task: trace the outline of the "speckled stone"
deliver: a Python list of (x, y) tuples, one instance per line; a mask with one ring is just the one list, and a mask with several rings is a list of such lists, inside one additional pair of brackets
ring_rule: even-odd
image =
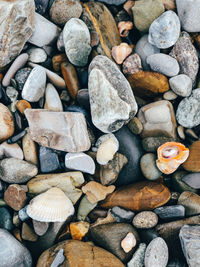
[(167, 142), (175, 141), (174, 140), (174, 138), (166, 137), (161, 137), (163, 136), (159, 137), (160, 136), (156, 137), (150, 137), (144, 138), (142, 139), (142, 143), (143, 149), (147, 152), (156, 152), (158, 148), (158, 147)]
[(14, 76), (16, 83), (17, 81), (18, 90), (22, 91), (20, 90), (22, 90), (25, 83), (32, 69), (28, 67), (24, 68), (21, 68), (20, 71), (19, 69), (15, 75), (15, 78)]
[(133, 54), (127, 57), (124, 61), (122, 67), (123, 69), (123, 73), (126, 74), (133, 74), (142, 70), (141, 60), (140, 56), (136, 53)]
[(182, 205), (174, 205), (170, 206), (165, 206), (156, 208), (154, 211), (161, 219), (166, 221), (168, 220), (172, 220), (181, 219), (185, 217), (185, 207)]
[(138, 213), (133, 219), (133, 226), (134, 226), (139, 229), (147, 229), (152, 228), (156, 226), (158, 222), (158, 217), (154, 212), (150, 211), (145, 211)]
[(200, 214), (200, 197), (199, 195), (192, 192), (189, 192), (185, 191), (179, 196), (178, 200), (178, 204), (181, 205), (183, 205), (185, 208), (185, 212), (186, 216), (190, 216)]
[(141, 158), (140, 163), (141, 170), (144, 176), (149, 180), (155, 180), (159, 178), (162, 174), (159, 170), (156, 165), (156, 155), (152, 153), (146, 153), (148, 154), (144, 154)]
[(146, 244), (144, 243), (140, 243), (140, 244), (137, 250), (136, 251), (133, 255), (132, 259), (127, 263), (127, 267), (143, 267), (144, 265), (144, 261), (146, 248)]
[(7, 107), (1, 103), (0, 104), (0, 129), (1, 127), (0, 136), (0, 142), (1, 142), (7, 139), (13, 135), (14, 131), (14, 123), (13, 118), (11, 113)]
[(175, 76), (169, 79), (169, 83), (172, 90), (178, 95), (182, 97), (187, 97), (191, 94), (192, 88), (192, 81), (190, 77), (184, 74), (179, 74), (181, 75)]
[(134, 118), (130, 120), (130, 121), (127, 125), (130, 130), (132, 133), (137, 135), (141, 133), (143, 129), (143, 126), (139, 119), (136, 117), (134, 117)]

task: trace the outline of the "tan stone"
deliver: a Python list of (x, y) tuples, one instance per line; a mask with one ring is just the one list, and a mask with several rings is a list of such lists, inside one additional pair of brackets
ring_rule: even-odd
[(195, 141), (189, 148), (189, 156), (187, 160), (185, 161), (183, 165), (182, 165), (185, 170), (193, 172), (200, 172), (200, 141)]
[(176, 8), (175, 0), (162, 0), (162, 1), (164, 5), (165, 9), (170, 10), (175, 10)]
[(13, 135), (14, 131), (14, 123), (13, 118), (11, 113), (7, 107), (1, 103), (0, 104), (0, 137), (0, 142), (5, 140), (9, 138), (9, 137)]
[(22, 226), (22, 239), (33, 242), (37, 241), (38, 237), (34, 232), (32, 228), (26, 223), (24, 222)]
[(82, 221), (80, 222), (71, 222), (70, 225), (70, 234), (71, 232), (72, 239), (76, 240), (80, 240), (81, 241), (82, 239), (87, 233), (89, 229), (89, 223), (87, 222)]
[(0, 150), (2, 153), (0, 156), (0, 160), (3, 156), (7, 157), (10, 157), (17, 158), (22, 160), (24, 157), (23, 152), (21, 148), (17, 143), (12, 144), (8, 144), (6, 141), (4, 142), (0, 145)]
[(31, 139), (29, 131), (29, 129), (27, 133), (23, 138), (22, 141), (22, 146), (24, 154), (25, 160), (35, 165), (38, 165), (37, 148), (36, 143)]

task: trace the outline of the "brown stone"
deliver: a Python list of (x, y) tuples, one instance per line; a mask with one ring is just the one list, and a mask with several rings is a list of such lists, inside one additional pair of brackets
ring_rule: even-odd
[(157, 183), (153, 182), (144, 181), (142, 182), (138, 182), (131, 185), (125, 186), (120, 188), (110, 195), (102, 202), (101, 207), (106, 208), (111, 208), (115, 206), (119, 206), (123, 208), (133, 210), (133, 211), (152, 210), (163, 205), (169, 201), (170, 197), (170, 193), (169, 189), (162, 184)]
[(133, 15), (132, 8), (135, 4), (135, 1), (131, 0), (127, 0), (129, 1), (126, 1), (124, 5), (123, 6), (123, 7), (127, 12), (132, 19)]
[(18, 211), (24, 207), (26, 203), (26, 191), (27, 191), (24, 187), (17, 184), (11, 184), (13, 185), (9, 185), (9, 186), (5, 192), (4, 195), (4, 199), (8, 206), (9, 206), (16, 211)]
[(22, 146), (24, 154), (24, 156), (25, 160), (35, 165), (38, 165), (37, 148), (36, 143), (31, 139), (29, 131), (27, 129), (27, 134), (23, 137), (22, 142)]
[(22, 242), (21, 233), (20, 234), (20, 229), (16, 228), (13, 230), (13, 234), (18, 241)]
[(144, 71), (139, 71), (139, 72), (132, 74), (128, 76), (128, 80), (130, 84), (135, 95), (144, 98), (154, 97), (169, 90), (169, 86), (168, 79), (162, 74), (156, 72)]
[(62, 74), (64, 78), (66, 84), (71, 97), (74, 99), (76, 98), (77, 93), (80, 88), (79, 82), (75, 67), (70, 63), (68, 62), (64, 62), (66, 63), (62, 63), (61, 66)]
[(123, 263), (119, 259), (109, 252), (88, 242), (83, 242), (75, 240), (67, 240), (55, 245), (44, 252), (42, 254), (39, 259), (37, 263), (37, 267), (50, 267), (56, 255), (60, 249), (64, 249), (64, 255), (66, 259), (62, 265), (66, 267), (101, 267), (125, 267)]
[(176, 8), (175, 0), (162, 0), (163, 3), (166, 10), (175, 10)]
[(31, 104), (26, 100), (19, 100), (18, 102), (17, 100), (16, 107), (18, 109), (23, 116), (24, 114), (24, 112), (27, 108), (31, 109)]
[(193, 172), (200, 172), (200, 141), (195, 141), (189, 148), (189, 156), (187, 160), (182, 165), (185, 170)]
[(80, 240), (81, 241), (82, 239), (87, 233), (89, 229), (89, 225), (90, 226), (88, 222), (81, 221), (79, 222), (71, 222), (70, 225), (70, 231), (72, 238), (72, 239), (76, 240)]
[(34, 232), (32, 228), (26, 223), (24, 222), (22, 226), (22, 239), (33, 242), (37, 241), (38, 237)]
[(184, 191), (186, 192), (182, 192), (178, 199), (178, 203), (179, 205), (183, 205), (185, 208), (185, 212), (186, 216), (190, 216), (200, 214), (200, 196), (192, 192)]
[(14, 123), (13, 118), (11, 113), (7, 107), (1, 103), (0, 104), (0, 130), (1, 128), (0, 135), (0, 142), (1, 142), (7, 139), (11, 136), (13, 135), (14, 131)]
[(4, 74), (0, 73), (0, 83), (3, 79), (3, 75)]
[(67, 61), (67, 59), (66, 54), (59, 54), (57, 55), (56, 55), (52, 57), (52, 61), (53, 69), (57, 72), (59, 72), (61, 69), (61, 65), (62, 63)]
[(106, 224), (116, 222), (115, 218), (113, 217), (110, 211), (110, 208), (107, 213), (107, 216), (104, 218), (99, 218), (90, 226), (93, 227), (94, 227), (98, 225)]

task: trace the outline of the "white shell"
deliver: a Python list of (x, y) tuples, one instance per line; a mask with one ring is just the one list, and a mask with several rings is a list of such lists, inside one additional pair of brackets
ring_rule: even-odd
[(65, 221), (68, 217), (74, 214), (74, 208), (70, 199), (66, 196), (62, 190), (56, 187), (53, 187), (47, 191), (37, 196), (31, 200), (27, 208), (27, 212), (28, 216), (35, 220), (42, 222), (61, 222)]

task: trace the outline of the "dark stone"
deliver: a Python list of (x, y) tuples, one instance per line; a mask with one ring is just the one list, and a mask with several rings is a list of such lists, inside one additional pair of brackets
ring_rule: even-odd
[(42, 173), (51, 173), (56, 171), (61, 168), (60, 167), (58, 156), (52, 149), (40, 146), (39, 153), (40, 169)]
[(88, 69), (82, 68), (77, 68), (77, 72), (79, 81), (81, 85), (81, 88), (87, 88), (88, 84)]
[(23, 136), (28, 132), (25, 130), (24, 130), (19, 133), (15, 135), (8, 139), (7, 138), (7, 143), (10, 144), (12, 144), (18, 142), (21, 138), (22, 140)]
[(15, 76), (15, 79), (17, 83), (18, 87), (18, 89), (21, 91), (22, 90), (25, 83), (32, 69), (30, 68), (20, 68), (22, 69), (18, 70)]
[(118, 5), (116, 6), (124, 4), (126, 1), (127, 0), (98, 0), (98, 2), (102, 2), (109, 5)]
[(88, 216), (92, 223), (93, 223), (99, 218), (105, 218), (107, 215), (108, 211), (106, 210), (101, 209), (97, 208), (94, 209), (90, 212)]
[(147, 245), (154, 239), (158, 237), (159, 237), (159, 235), (157, 231), (153, 228), (151, 229), (146, 229), (138, 230), (138, 232), (142, 243), (143, 242), (147, 244)]
[(79, 104), (80, 105), (89, 111), (90, 109), (89, 94), (89, 93), (88, 89), (82, 89), (78, 91), (76, 97), (77, 101)]
[(6, 230), (10, 231), (12, 230), (14, 226), (13, 227), (12, 217), (10, 213), (7, 208), (3, 207), (1, 208), (0, 209), (0, 228), (6, 229)]
[(115, 133), (114, 133), (119, 142), (119, 150), (118, 152), (124, 155), (128, 159), (128, 163), (126, 164), (120, 173), (116, 182), (116, 186), (130, 184), (137, 181), (141, 180), (142, 174), (140, 168), (140, 159), (143, 154), (143, 150), (141, 144), (140, 138), (139, 137), (132, 134), (129, 129), (125, 126), (120, 129), (120, 130)]
[(185, 171), (178, 171), (173, 174), (172, 181), (174, 189), (180, 193), (185, 192), (183, 191), (188, 191), (196, 193), (198, 192), (198, 190), (191, 187), (184, 182), (183, 183), (183, 179), (187, 174), (187, 172)]
[(49, 0), (34, 0), (35, 2), (35, 11), (40, 14), (43, 15), (45, 13), (49, 3)]
[(172, 206), (165, 206), (157, 208), (154, 211), (161, 219), (166, 220), (172, 220), (181, 219), (185, 217), (185, 209), (183, 205), (174, 205)]
[(124, 223), (128, 223), (132, 222), (134, 215), (135, 215), (133, 211), (123, 209), (123, 208), (116, 206), (112, 208), (110, 212), (112, 216), (113, 216), (116, 221), (117, 222)]
[(162, 137), (147, 137), (143, 139), (142, 140), (142, 145), (144, 150), (148, 152), (156, 152), (158, 148), (158, 147), (167, 142), (175, 141), (173, 140), (175, 139), (168, 137), (164, 137), (160, 136)]
[(200, 173), (191, 173), (189, 174), (188, 174), (182, 178), (182, 181), (188, 185), (189, 186), (195, 189), (200, 189)]
[(183, 260), (185, 259), (173, 259), (169, 261), (167, 267), (188, 267), (187, 263)]

